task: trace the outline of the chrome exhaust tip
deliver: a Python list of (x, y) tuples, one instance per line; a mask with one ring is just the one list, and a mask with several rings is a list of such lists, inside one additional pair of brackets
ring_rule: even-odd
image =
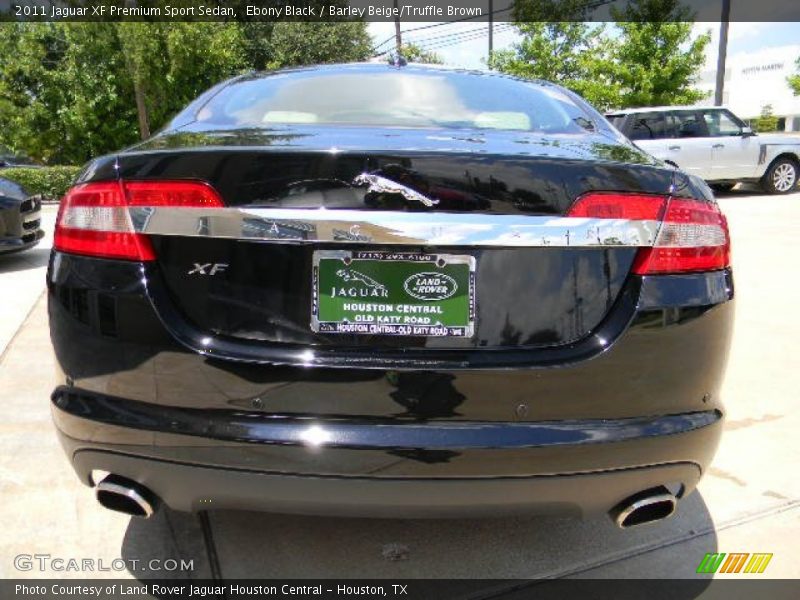
[(158, 505), (157, 497), (149, 490), (143, 486), (129, 479), (113, 474), (109, 474), (96, 485), (95, 492), (97, 501), (105, 508), (137, 517), (148, 518), (153, 515)]
[(660, 486), (639, 493), (627, 499), (611, 510), (610, 516), (619, 527), (624, 529), (640, 525), (654, 523), (669, 517), (676, 511), (677, 499), (666, 487)]

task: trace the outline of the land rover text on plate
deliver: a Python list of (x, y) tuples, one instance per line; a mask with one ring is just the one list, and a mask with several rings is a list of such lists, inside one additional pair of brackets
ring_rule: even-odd
[(234, 78), (204, 93), (154, 137), (132, 148), (91, 161), (61, 204), (48, 278), (51, 335), (62, 376), (52, 396), (53, 416), (65, 449), (78, 475), (107, 507), (146, 517), (162, 502), (179, 511), (224, 508), (393, 517), (550, 512), (580, 516), (608, 511), (622, 527), (666, 518), (710, 464), (723, 426), (719, 389), (729, 345), (733, 293), (727, 225), (705, 183), (639, 151), (583, 100), (558, 86), (497, 75), (409, 65), (360, 64), (306, 68)]

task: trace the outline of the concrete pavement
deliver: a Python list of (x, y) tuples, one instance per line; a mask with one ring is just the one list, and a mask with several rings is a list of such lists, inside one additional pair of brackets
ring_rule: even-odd
[[(224, 577), (692, 577), (705, 552), (774, 552), (774, 557), (763, 577), (798, 578), (800, 569), (794, 555), (800, 545), (800, 482), (794, 476), (800, 456), (800, 414), (796, 408), (800, 392), (800, 370), (795, 355), (800, 326), (794, 309), (800, 290), (793, 263), (800, 254), (800, 241), (794, 231), (800, 216), (800, 193), (777, 198), (736, 191), (720, 199), (732, 229), (737, 303), (736, 331), (723, 393), (728, 407), (726, 430), (718, 455), (696, 493), (683, 501), (675, 518), (656, 525), (622, 532), (603, 517), (584, 522), (552, 518), (398, 521), (318, 518), (218, 511), (202, 517), (164, 511), (149, 521), (133, 520), (98, 508), (89, 489), (78, 483), (56, 441), (49, 419), (48, 397), (53, 366), (43, 298), (45, 253), (0, 260), (0, 314), (4, 323), (0, 333), (0, 348), (9, 345), (0, 359), (0, 517), (0, 577), (88, 576), (84, 573), (18, 572), (12, 558), (19, 553), (49, 553), (54, 556), (139, 559), (176, 557), (195, 560), (194, 571), (173, 576), (203, 577), (219, 571)], [(105, 575), (140, 577), (149, 571), (128, 570)]]
[(36, 300), (43, 291), (46, 268), (52, 242), (53, 227), (58, 206), (48, 205), (42, 208), (42, 226), (46, 233), (45, 238), (33, 249), (0, 257), (0, 329), (0, 356), (5, 351), (9, 343), (31, 310)]

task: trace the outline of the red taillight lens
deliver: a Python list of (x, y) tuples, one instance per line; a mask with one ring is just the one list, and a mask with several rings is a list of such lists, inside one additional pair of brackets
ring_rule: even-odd
[(672, 198), (669, 203), (654, 247), (641, 249), (632, 270), (636, 273), (641, 274), (677, 273), (718, 270), (730, 266), (730, 240), (727, 222), (717, 205), (696, 200)]
[(663, 212), (668, 198), (663, 196), (639, 194), (627, 194), (603, 192), (585, 194), (577, 199), (568, 212), (568, 217), (579, 217), (613, 219), (642, 220), (660, 220), (663, 216)]
[(698, 200), (633, 194), (603, 193), (592, 193), (583, 196), (577, 200), (569, 212), (570, 217), (648, 220), (661, 221), (655, 243), (652, 247), (641, 248), (633, 264), (632, 271), (637, 274), (663, 274), (717, 270), (730, 266), (730, 239), (726, 220), (716, 204)]
[(167, 206), (204, 208), (209, 207), (219, 207), (223, 206), (222, 202), (216, 191), (208, 183), (196, 181), (128, 181), (123, 183), (129, 206)]
[(54, 249), (64, 252), (98, 257), (145, 261), (155, 260), (155, 254), (149, 239), (144, 235), (135, 233), (127, 208), (133, 206), (220, 207), (222, 202), (215, 190), (205, 182), (185, 181), (124, 181), (80, 184), (70, 189), (62, 201), (55, 230)]

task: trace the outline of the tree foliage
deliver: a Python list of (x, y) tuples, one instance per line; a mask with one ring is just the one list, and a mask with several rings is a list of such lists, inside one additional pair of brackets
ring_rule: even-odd
[(777, 131), (778, 127), (778, 117), (774, 115), (773, 105), (768, 104), (763, 106), (759, 117), (754, 120), (753, 124), (757, 132), (770, 132)]
[(610, 65), (613, 69), (612, 79), (620, 91), (619, 107), (685, 104), (692, 104), (704, 98), (706, 94), (692, 87), (705, 61), (705, 49), (710, 41), (710, 32), (691, 39), (693, 15), (689, 9), (682, 6), (678, 0), (637, 0), (631, 2), (622, 10), (612, 8), (611, 13), (620, 32), (620, 37), (612, 46)]
[(371, 51), (372, 43), (363, 22), (320, 23), (316, 22), (279, 22), (274, 25), (271, 41), (271, 58), (266, 66), (272, 69), (307, 64), (356, 61), (366, 59)]
[(599, 107), (606, 107), (615, 104), (618, 98), (609, 76), (609, 40), (605, 35), (605, 27), (575, 21), (563, 22), (538, 22), (516, 23), (523, 39), (511, 49), (493, 53), (488, 65), (492, 68), (519, 77), (530, 79), (541, 79), (557, 83), (574, 91)]
[(63, 196), (81, 171), (81, 167), (73, 166), (51, 166), (47, 167), (15, 167), (5, 168), (0, 171), (0, 175), (4, 179), (16, 182), (22, 186), (28, 194), (38, 196), (48, 200), (58, 200)]
[(788, 77), (787, 81), (793, 92), (794, 96), (800, 96), (800, 56), (795, 63), (797, 68), (798, 72)]
[(93, 156), (117, 150), (158, 129), (193, 98), (218, 81), (246, 71), (312, 63), (360, 60), (370, 55), (370, 40), (364, 22), (322, 23), (147, 22), (94, 23), (1, 22), (0, 31), (0, 145), (48, 163), (81, 163)]
[[(705, 94), (692, 87), (705, 60), (705, 49), (710, 40), (709, 33), (692, 38), (692, 14), (676, 0), (630, 0), (623, 9), (611, 8), (611, 14), (615, 21), (612, 28), (580, 21), (586, 17), (587, 3), (581, 0), (558, 2), (550, 0), (519, 0), (514, 11), (515, 23), (523, 38), (509, 50), (494, 53), (490, 60), (490, 66), (504, 72), (527, 78), (540, 78), (559, 83), (583, 96), (599, 108), (681, 104), (693, 103), (703, 98)], [(562, 20), (544, 22), (544, 18)]]
[(443, 64), (443, 61), (440, 55), (433, 51), (426, 50), (423, 48), (412, 42), (402, 44), (400, 54), (408, 63), (437, 64)]

